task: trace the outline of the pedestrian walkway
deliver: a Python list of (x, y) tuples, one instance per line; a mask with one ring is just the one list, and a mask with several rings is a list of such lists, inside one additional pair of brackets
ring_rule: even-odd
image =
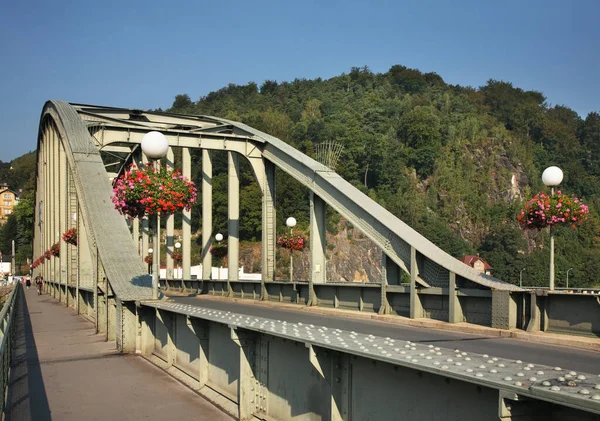
[(38, 296), (34, 288), (24, 291), (25, 298), (17, 309), (17, 332), (14, 345), (5, 416), (6, 421), (89, 420), (204, 420), (219, 421), (233, 419), (141, 357), (116, 353), (115, 342), (104, 342), (104, 336), (95, 334), (93, 325), (47, 295)]

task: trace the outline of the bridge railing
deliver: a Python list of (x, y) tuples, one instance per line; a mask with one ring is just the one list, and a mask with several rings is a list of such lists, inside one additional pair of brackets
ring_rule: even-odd
[(8, 384), (9, 371), (12, 359), (12, 348), (15, 326), (15, 309), (18, 297), (23, 293), (21, 283), (17, 282), (8, 297), (0, 311), (0, 352), (1, 356), (0, 365), (0, 413), (3, 413), (5, 406), (5, 394)]
[[(313, 291), (315, 298), (311, 304), (321, 307), (375, 313), (379, 313), (384, 301), (389, 305), (389, 314), (410, 317), (410, 284), (387, 286), (383, 292), (386, 301), (382, 300), (382, 284), (373, 282), (365, 283), (353, 283), (349, 282), (335, 283), (314, 284)], [(306, 305), (310, 302), (310, 287), (308, 282), (296, 281), (272, 281), (264, 284), (267, 293), (261, 295), (261, 281), (235, 280), (163, 280), (160, 284), (164, 290), (176, 292), (206, 294), (215, 296), (268, 301)], [(470, 289), (464, 288), (456, 292), (461, 303), (464, 321), (485, 326), (491, 326), (492, 322), (490, 309), (494, 294), (499, 293), (486, 289)], [(423, 304), (423, 310), (426, 317), (442, 321), (448, 321), (450, 308), (447, 288), (433, 288), (422, 289), (418, 293)], [(517, 327), (518, 295), (497, 298), (497, 301), (505, 297), (507, 308), (512, 307), (512, 319), (505, 328)]]
[[(595, 375), (578, 373), (577, 382), (563, 387), (573, 376), (568, 370), (455, 350), (310, 324), (294, 323), (170, 302), (142, 301), (138, 307), (141, 334), (139, 353), (239, 419), (300, 420), (328, 419), (333, 420), (446, 419), (475, 420), (596, 420), (600, 411), (600, 395), (596, 394)], [(567, 379), (555, 380), (563, 374)]]

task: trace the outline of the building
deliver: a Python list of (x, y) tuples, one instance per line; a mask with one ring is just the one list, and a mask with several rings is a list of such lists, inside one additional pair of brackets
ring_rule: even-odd
[(0, 187), (0, 224), (5, 223), (8, 217), (13, 213), (14, 207), (18, 202), (19, 199), (17, 193), (14, 191), (9, 189), (7, 184), (1, 182)]
[(491, 276), (491, 270), (494, 268), (486, 262), (477, 255), (466, 255), (460, 260), (464, 263), (479, 271)]

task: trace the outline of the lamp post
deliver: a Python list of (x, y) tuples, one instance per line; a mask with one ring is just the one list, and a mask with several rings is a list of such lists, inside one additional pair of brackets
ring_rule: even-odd
[[(149, 264), (149, 273), (152, 274), (153, 272), (153, 264)], [(148, 253), (149, 255), (153, 255), (153, 248), (148, 248)], [(154, 255), (152, 261), (153, 263), (154, 261)]]
[[(286, 219), (286, 224), (290, 229), (290, 236), (293, 235), (293, 228), (296, 224), (297, 222), (295, 218), (294, 217), (290, 217)], [(290, 248), (290, 282), (293, 282), (293, 250), (294, 249)]]
[[(545, 185), (551, 188), (551, 195), (554, 196), (554, 187), (558, 186), (562, 182), (563, 178), (563, 173), (561, 169), (555, 166), (552, 166), (545, 169), (542, 175), (542, 180)], [(554, 262), (554, 237), (552, 227), (550, 227), (550, 263), (549, 286), (549, 290), (554, 290), (555, 279)]]
[(569, 286), (569, 272), (574, 269), (573, 268), (569, 268), (566, 273), (566, 287), (568, 290)]
[[(175, 249), (179, 252), (180, 247), (181, 249), (181, 244), (180, 242), (176, 242), (174, 245)], [(180, 275), (179, 264), (179, 259), (177, 262), (177, 274)], [(181, 278), (183, 282), (183, 277), (181, 273)]]
[(520, 276), (519, 285), (521, 289), (522, 287), (522, 274), (524, 270), (525, 272), (526, 268), (523, 268), (520, 272)]
[[(167, 138), (162, 133), (155, 131), (151, 131), (144, 135), (141, 142), (142, 151), (151, 162), (158, 162), (162, 158), (166, 156), (169, 147)], [(154, 233), (153, 238), (153, 252), (152, 275), (152, 299), (158, 299), (158, 285), (160, 273), (159, 256), (160, 214), (157, 212), (154, 218), (154, 225), (153, 229)]]
[[(222, 241), (224, 237), (223, 236), (221, 233), (217, 233), (215, 236), (215, 240), (219, 243)], [(221, 271), (222, 265), (220, 264), (218, 271), (217, 281), (218, 280), (220, 280), (221, 276)], [(219, 261), (221, 262), (223, 260)], [(221, 259), (223, 258), (219, 258)]]

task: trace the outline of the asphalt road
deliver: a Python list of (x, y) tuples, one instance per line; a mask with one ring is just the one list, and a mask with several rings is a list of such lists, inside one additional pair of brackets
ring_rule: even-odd
[(200, 296), (194, 297), (168, 296), (172, 300), (179, 303), (267, 318), (295, 323), (300, 322), (317, 326), (323, 326), (402, 340), (409, 340), (416, 343), (431, 344), (436, 346), (498, 357), (519, 360), (529, 363), (539, 364), (600, 375), (600, 353), (559, 346), (533, 343), (518, 339), (493, 337), (435, 329), (414, 327), (378, 321), (348, 318), (312, 313), (305, 310), (295, 310), (286, 308), (268, 307), (223, 300), (217, 300)]

